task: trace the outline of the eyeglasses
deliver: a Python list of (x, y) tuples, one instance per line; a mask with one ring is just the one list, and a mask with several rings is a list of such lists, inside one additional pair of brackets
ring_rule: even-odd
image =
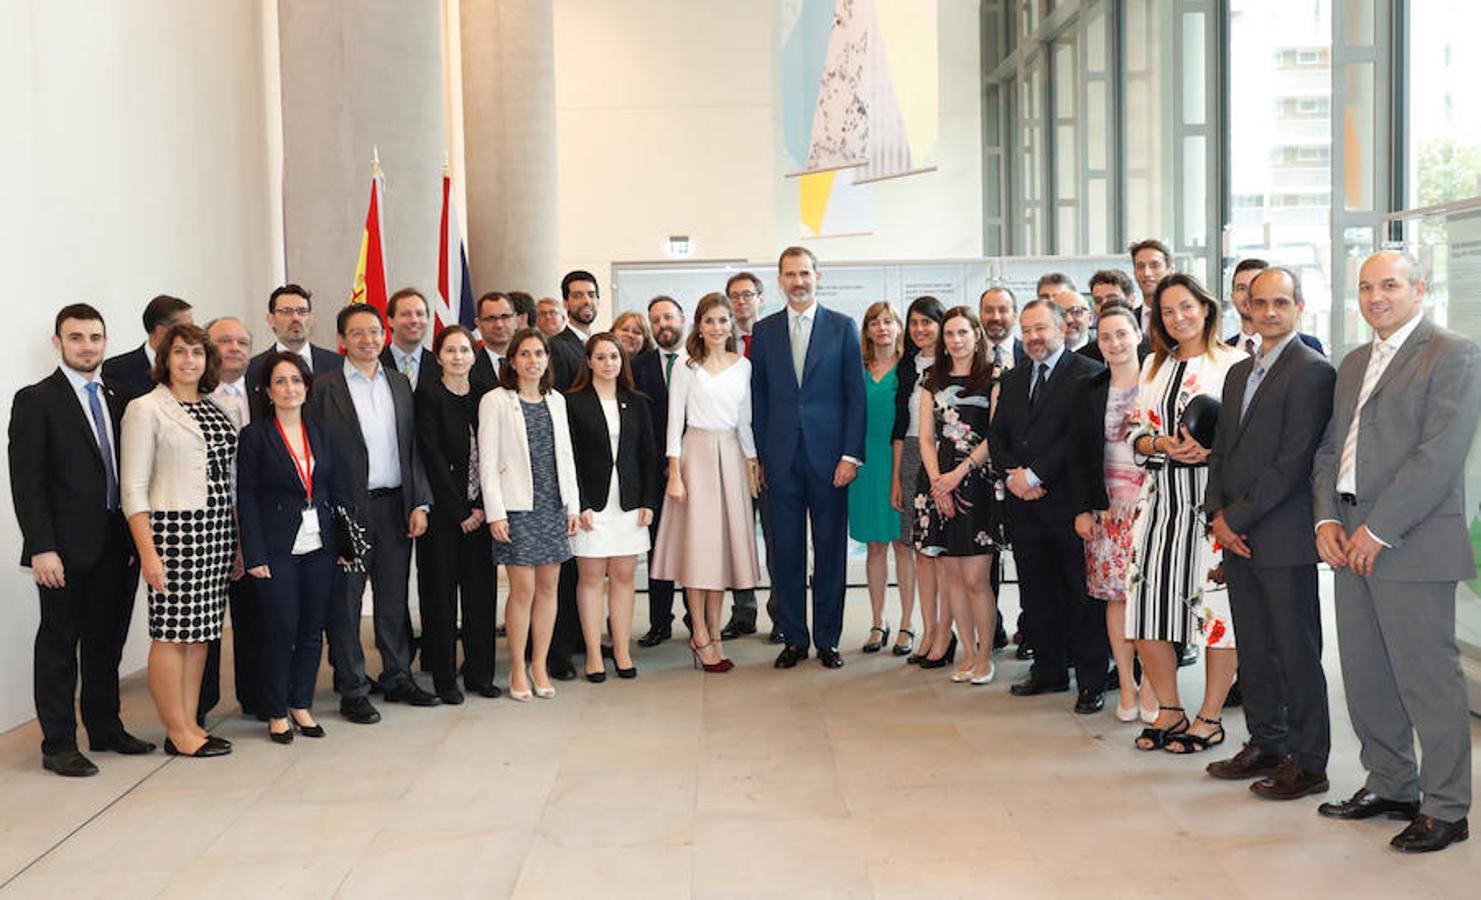
[(1089, 316), (1090, 310), (1088, 306), (1076, 306), (1065, 309), (1065, 313), (1068, 317), (1075, 318), (1083, 318)]
[(727, 296), (733, 301), (741, 300), (750, 301), (755, 300), (760, 294), (759, 292), (747, 290), (745, 291), (732, 292)]
[(311, 314), (312, 310), (306, 306), (298, 307), (278, 306), (274, 310), (275, 314), (290, 316), (296, 316), (305, 317)]
[(360, 340), (368, 337), (377, 339), (381, 338), (384, 332), (380, 327), (365, 329), (350, 329), (344, 333), (344, 337), (351, 340)]

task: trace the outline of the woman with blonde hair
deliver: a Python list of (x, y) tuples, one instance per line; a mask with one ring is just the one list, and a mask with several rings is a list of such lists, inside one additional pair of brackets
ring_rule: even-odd
[(756, 490), (756, 450), (751, 427), (751, 363), (738, 352), (729, 300), (721, 293), (709, 293), (698, 302), (694, 326), (686, 345), (688, 358), (674, 368), (670, 377), (667, 445), (668, 475), (666, 494), (654, 553), (652, 577), (683, 583), (691, 619), (691, 647), (696, 663), (709, 672), (725, 672), (734, 667), (720, 646), (720, 619), (724, 590), (753, 588), (759, 579), (753, 506)]
[(654, 349), (656, 344), (652, 337), (647, 319), (642, 313), (632, 310), (621, 312), (615, 319), (610, 330), (618, 339), (630, 360), (635, 358), (641, 353)]
[(895, 401), (899, 383), (898, 368), (904, 347), (902, 322), (891, 304), (880, 300), (866, 310), (861, 328), (861, 349), (865, 372), (866, 426), (866, 460), (878, 461), (861, 467), (857, 477), (848, 487), (848, 516), (850, 536), (867, 547), (866, 570), (873, 625), (862, 649), (864, 653), (878, 653), (889, 640), (889, 626), (883, 618), (888, 579), (888, 552), (893, 544), (901, 606), (900, 629), (910, 632), (914, 608), (914, 578), (913, 549), (901, 540), (900, 517), (890, 503), (894, 467), (881, 464), (892, 457), (892, 435), (895, 423)]

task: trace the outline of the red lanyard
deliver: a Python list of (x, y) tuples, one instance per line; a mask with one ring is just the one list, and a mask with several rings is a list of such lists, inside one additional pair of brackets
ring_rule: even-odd
[(308, 501), (312, 503), (313, 498), (312, 475), (312, 453), (307, 436), (306, 425), (301, 419), (300, 424), (305, 455), (301, 466), (299, 458), (289, 443), (280, 420), (274, 417), (274, 423), (280, 435), (294, 462), (295, 470), (305, 488)]

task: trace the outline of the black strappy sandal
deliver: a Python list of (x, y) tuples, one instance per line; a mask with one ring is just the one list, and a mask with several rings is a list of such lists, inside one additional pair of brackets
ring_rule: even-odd
[(880, 651), (889, 638), (890, 630), (888, 626), (880, 627), (871, 627), (869, 634), (873, 635), (877, 632), (880, 636), (878, 640), (871, 640), (865, 643), (862, 648), (862, 652), (867, 653), (876, 653)]
[[(1150, 727), (1144, 729), (1133, 743), (1136, 749), (1146, 752), (1165, 748), (1170, 740), (1186, 731), (1190, 724), (1183, 707), (1175, 707), (1159, 706), (1159, 711), (1177, 711), (1181, 714), (1178, 720), (1170, 726), (1161, 729)], [(1144, 740), (1149, 742), (1149, 746), (1142, 746)]]
[[(1225, 733), (1220, 720), (1209, 719), (1197, 714), (1196, 720), (1215, 727), (1215, 731), (1207, 736), (1202, 736), (1185, 731), (1168, 737), (1163, 748), (1167, 752), (1177, 755), (1183, 755), (1199, 753), (1221, 744), (1225, 741)], [(1174, 745), (1180, 749), (1173, 749)]]
[(893, 646), (891, 651), (894, 656), (909, 656), (913, 652), (916, 634), (911, 630), (906, 628), (900, 628), (897, 635), (909, 635), (911, 639), (909, 642), (903, 645), (897, 643)]

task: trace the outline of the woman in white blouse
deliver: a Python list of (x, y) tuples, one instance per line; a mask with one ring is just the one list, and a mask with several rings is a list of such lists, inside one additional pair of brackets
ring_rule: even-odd
[(692, 622), (691, 651), (707, 672), (724, 672), (734, 667), (719, 643), (721, 606), (725, 589), (753, 589), (759, 578), (752, 502), (756, 489), (756, 453), (751, 426), (751, 363), (737, 352), (729, 301), (723, 294), (711, 293), (700, 299), (686, 348), (689, 358), (670, 375), (668, 427), (666, 445), (669, 469), (665, 503), (660, 521), (651, 577), (683, 583)]

